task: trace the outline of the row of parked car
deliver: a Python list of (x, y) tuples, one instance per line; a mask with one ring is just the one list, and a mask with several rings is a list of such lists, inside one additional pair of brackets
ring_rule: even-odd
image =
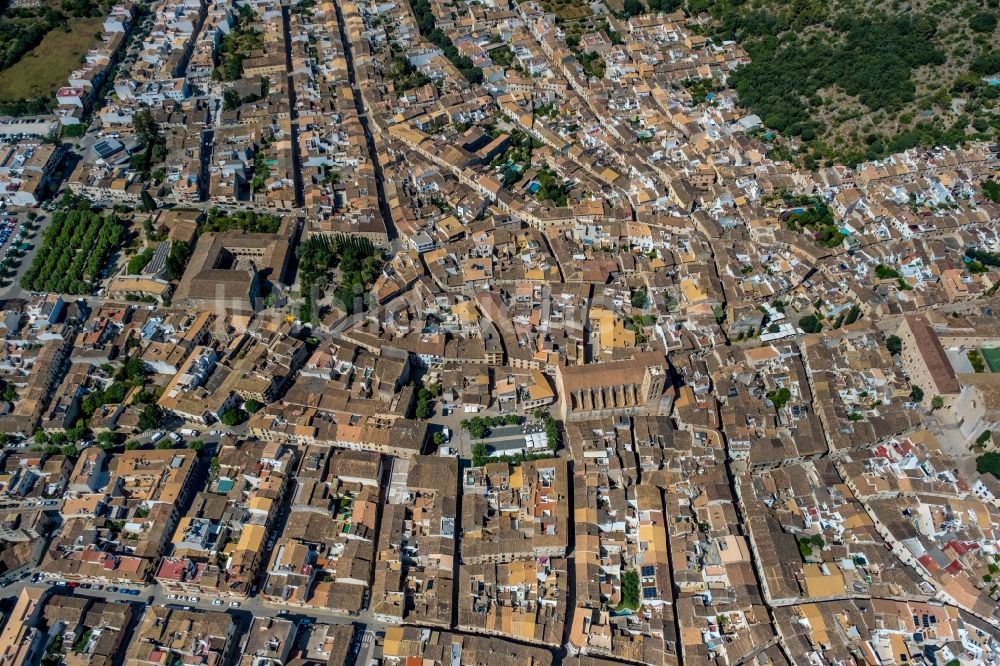
[[(82, 583), (75, 581), (68, 581), (53, 579), (48, 581), (56, 587), (64, 587), (72, 589), (78, 588), (84, 590), (103, 590), (112, 593), (118, 593), (129, 596), (139, 596), (141, 591), (134, 588), (111, 586), (106, 587), (100, 584)], [(47, 577), (42, 573), (35, 573), (31, 579), (32, 583), (38, 583)]]
[[(173, 594), (169, 594), (167, 598), (172, 601), (199, 603), (201, 597), (195, 596), (189, 596)], [(223, 600), (218, 598), (212, 601), (212, 605), (217, 606), (223, 605)], [(241, 605), (239, 601), (231, 601), (229, 604), (230, 607), (237, 608)]]
[(18, 224), (18, 220), (14, 217), (9, 215), (4, 215), (0, 224), (0, 244), (8, 242), (7, 241), (17, 228)]
[[(175, 444), (179, 444), (183, 442), (183, 438), (179, 434), (171, 432), (169, 433), (169, 437)], [(164, 437), (166, 433), (162, 431), (155, 431), (151, 437), (151, 442), (157, 442)]]

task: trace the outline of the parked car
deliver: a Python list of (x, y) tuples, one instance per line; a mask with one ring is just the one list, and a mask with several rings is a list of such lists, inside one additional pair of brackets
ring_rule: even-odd
[(240, 602), (236, 601), (231, 601), (229, 605), (230, 607), (237, 608), (241, 606)]
[(151, 436), (151, 440), (152, 442), (156, 442), (163, 438), (165, 435), (165, 433), (161, 431), (157, 431)]
[(223, 603), (221, 599), (216, 599), (212, 601), (212, 605), (215, 606), (219, 606)]

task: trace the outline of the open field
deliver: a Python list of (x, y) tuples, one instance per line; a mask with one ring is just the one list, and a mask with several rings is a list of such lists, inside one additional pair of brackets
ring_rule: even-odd
[(80, 66), (82, 57), (96, 42), (95, 35), (101, 30), (102, 18), (74, 19), (68, 20), (69, 32), (57, 28), (49, 32), (39, 45), (26, 54), (19, 62), (0, 72), (0, 101), (51, 96), (61, 86), (65, 85), (68, 74)]

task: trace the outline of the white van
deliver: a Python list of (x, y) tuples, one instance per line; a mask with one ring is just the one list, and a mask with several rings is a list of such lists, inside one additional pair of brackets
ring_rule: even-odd
[(156, 442), (158, 441), (164, 437), (164, 432), (160, 431), (157, 431), (152, 435), (151, 440), (152, 442)]

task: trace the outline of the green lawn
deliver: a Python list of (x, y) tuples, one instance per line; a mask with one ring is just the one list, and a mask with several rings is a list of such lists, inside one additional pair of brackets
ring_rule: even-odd
[(50, 31), (38, 46), (28, 53), (16, 64), (0, 72), (0, 99), (5, 101), (53, 95), (58, 88), (67, 85), (68, 74), (81, 66), (81, 59), (97, 41), (96, 36), (101, 30), (102, 18), (69, 19), (69, 33), (59, 28)]

